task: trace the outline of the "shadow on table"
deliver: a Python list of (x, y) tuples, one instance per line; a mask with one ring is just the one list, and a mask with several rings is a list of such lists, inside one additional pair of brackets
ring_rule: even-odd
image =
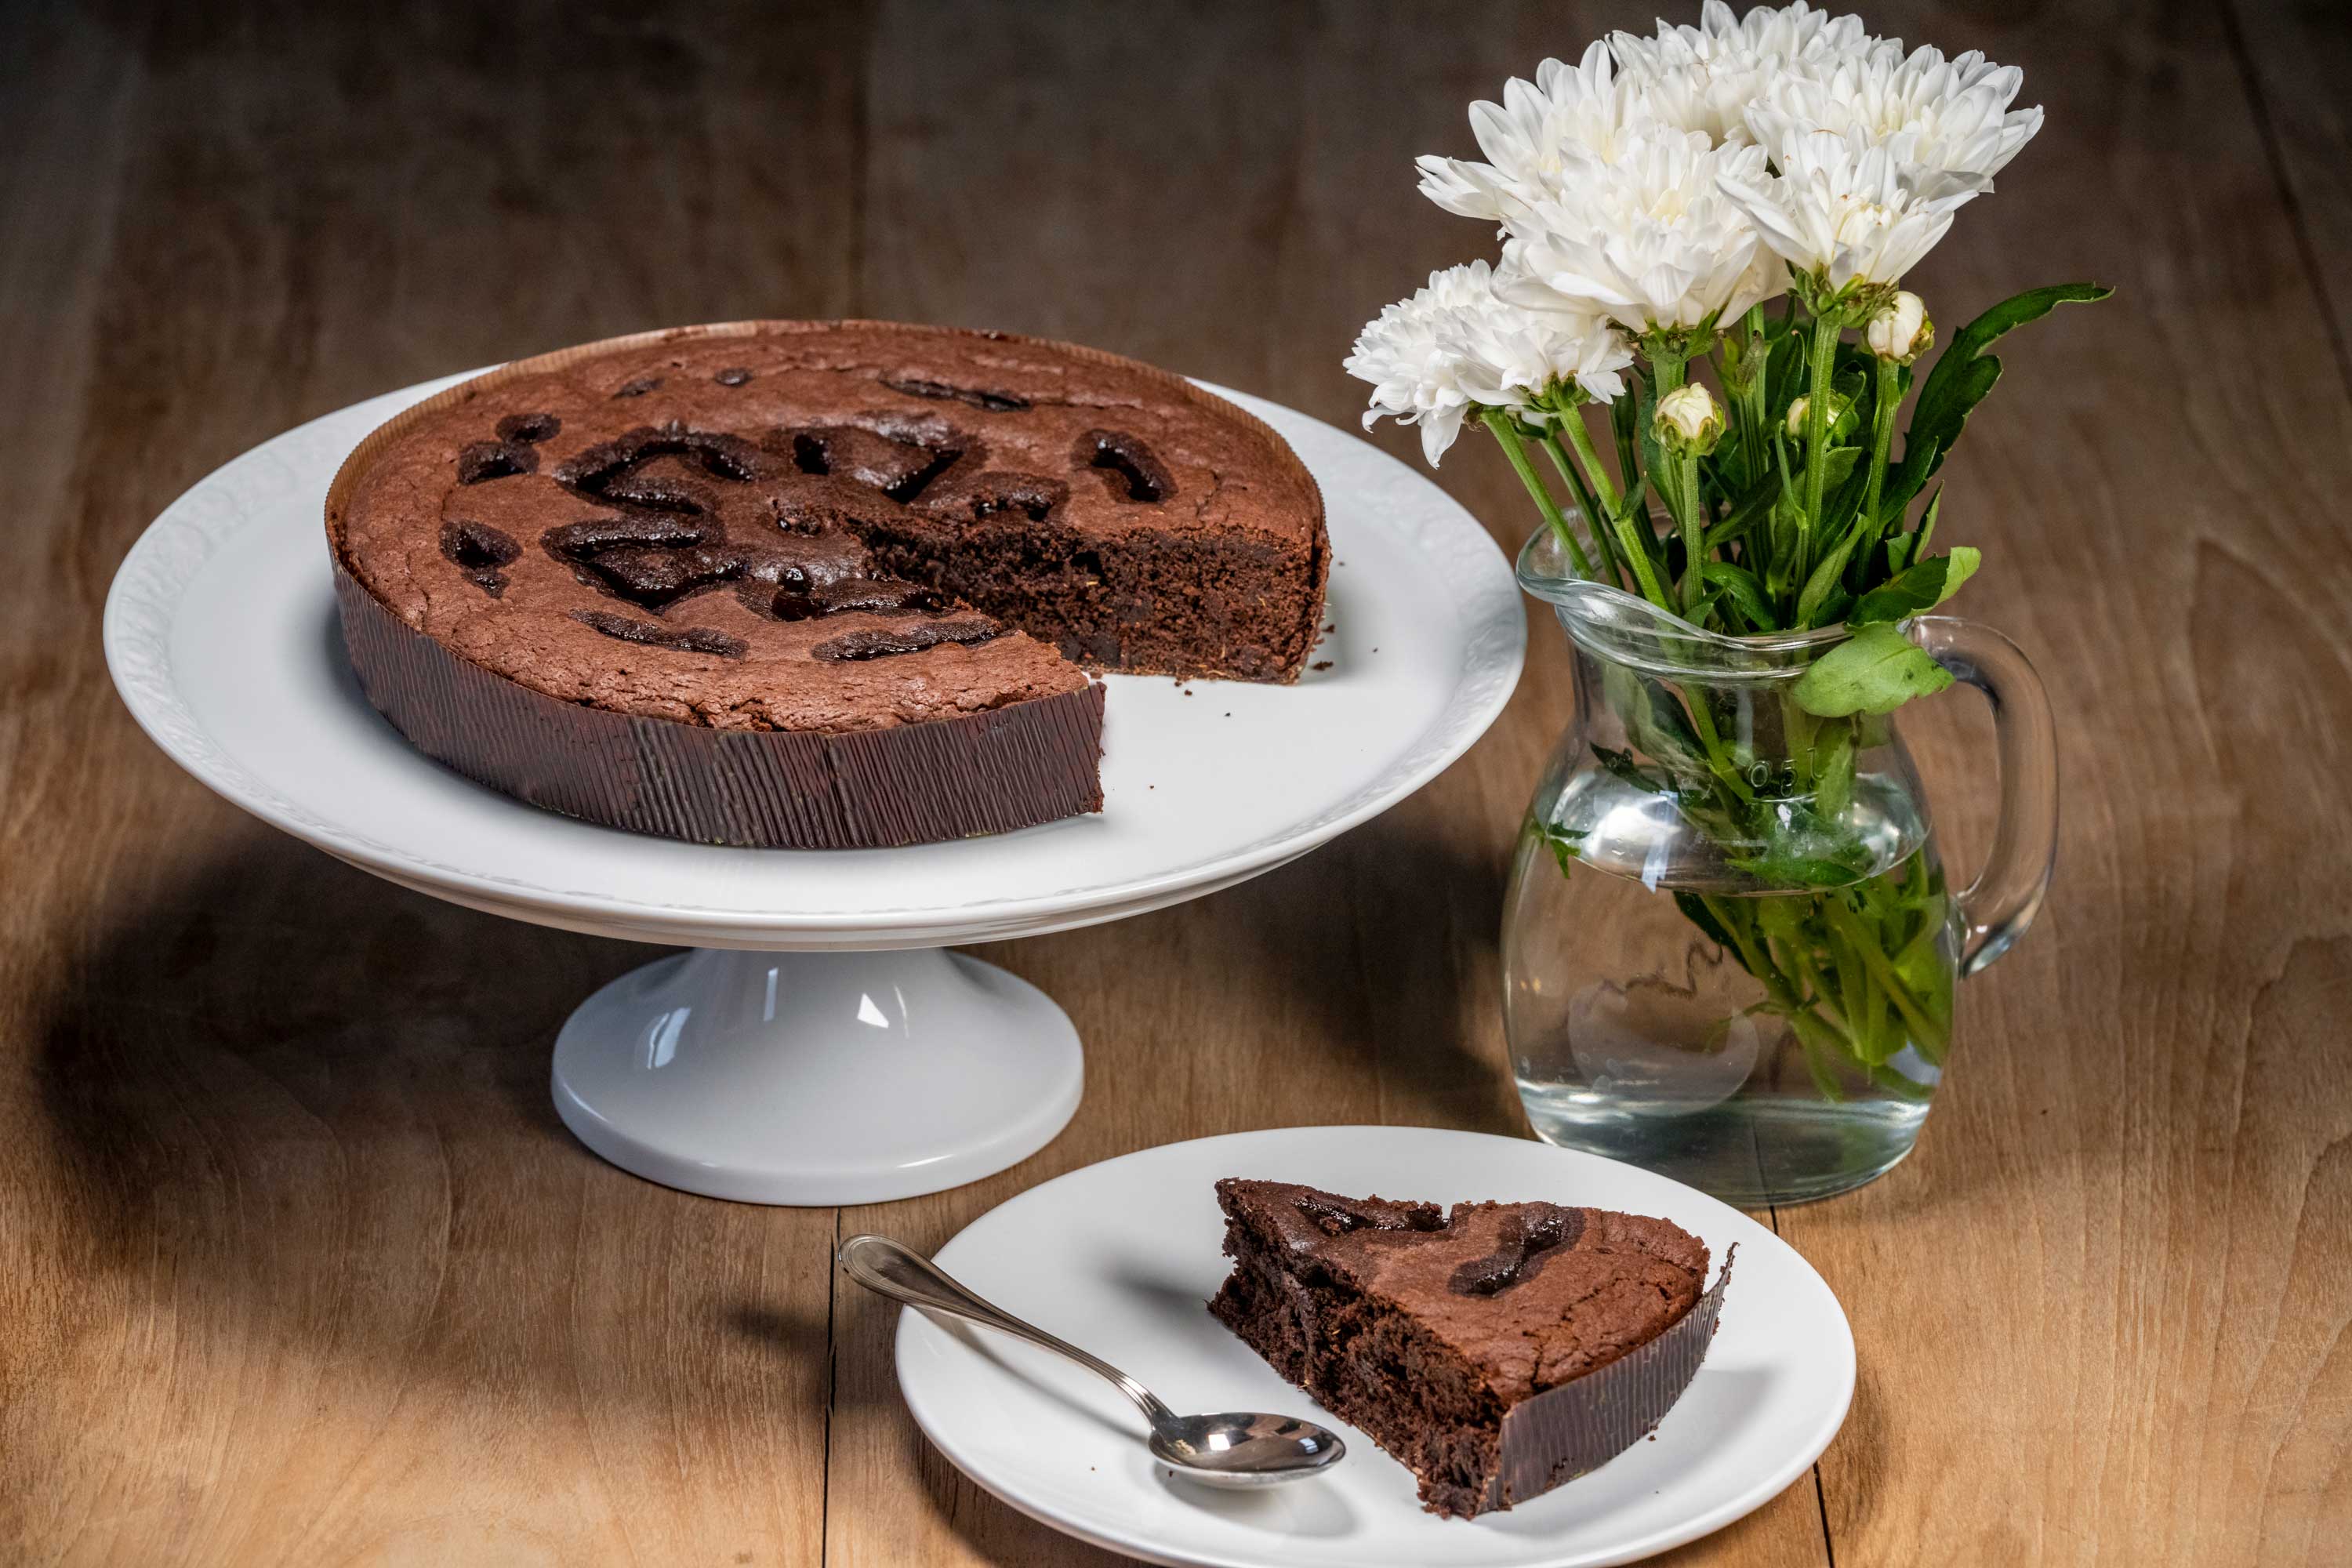
[(979, 948), (1068, 1004), (1087, 1051), (1087, 1097), (1079, 1121), (1116, 1115), (1121, 1150), (1192, 1137), (1270, 1126), (1380, 1121), (1524, 1133), (1500, 1038), (1498, 931), (1506, 868), (1503, 858), (1434, 838), (1391, 813), (1267, 874), (1194, 901), (1105, 926)]
[[(527, 926), (408, 893), (257, 828), (236, 837), (239, 850), (177, 879), (146, 879), (127, 915), (48, 966), (59, 983), (37, 1005), (38, 1091), (58, 1200), (41, 1212), (69, 1272), (89, 1276), (89, 1297), (154, 1312), (185, 1355), (240, 1354), (239, 1344), (331, 1363), (335, 1378), (423, 1377), (489, 1394), (671, 1402), (695, 1397), (698, 1376), (720, 1377), (734, 1344), (711, 1303), (751, 1299), (786, 1265), (823, 1267), (831, 1218), (713, 1204), (654, 1188), (593, 1160), (562, 1128), (548, 1096), (549, 1052), (556, 1028), (579, 998), (656, 950)], [(821, 1380), (825, 1343), (823, 1287), (802, 1289), (787, 1342)], [(667, 1334), (686, 1347), (667, 1382), (631, 1342)], [(102, 1286), (108, 1273), (139, 1281), (128, 1294)]]
[[(559, 1025), (583, 996), (658, 950), (547, 930), (466, 910), (396, 888), (257, 826), (243, 826), (215, 858), (176, 874), (122, 872), (111, 922), (57, 932), (51, 989), (33, 1000), (38, 1103), (58, 1201), (40, 1217), (70, 1268), (135, 1278), (187, 1334), (247, 1334), (308, 1353), (470, 1385), (534, 1381), (574, 1397), (580, 1347), (696, 1318), (692, 1331), (740, 1355), (744, 1310), (776, 1313), (758, 1339), (823, 1376), (831, 1215), (713, 1203), (644, 1184), (593, 1159), (562, 1128), (548, 1097), (549, 1052)], [(1360, 1071), (1371, 1059), (1365, 1018), (1405, 1005), (1450, 1014), (1456, 1004), (1403, 969), (1368, 983), (1338, 935), (1301, 942), (1295, 925), (1328, 894), (1328, 874), (1299, 878), (1311, 861), (1193, 909), (1222, 959), (1192, 1001), (1209, 1017), (1233, 994), (1276, 994), (1306, 1026), (1285, 1031), (1285, 1076)], [(1369, 845), (1391, 898), (1462, 874), (1402, 840)], [(1053, 988), (1055, 970), (1115, 958), (1117, 944), (1083, 931), (1055, 938), (1060, 960), (1012, 944), (1013, 963)], [(1106, 1066), (1123, 1050), (1116, 1026), (1088, 1044)], [(666, 1402), (695, 1394), (690, 1366), (683, 1386), (640, 1391)], [(1097, 1070), (1094, 1095), (1125, 1093), (1117, 1073)], [(1496, 1072), (1465, 1057), (1444, 1073)], [(1058, 976), (1083, 1005), (1086, 976)], [(1417, 987), (1412, 1000), (1383, 993), (1391, 980)]]

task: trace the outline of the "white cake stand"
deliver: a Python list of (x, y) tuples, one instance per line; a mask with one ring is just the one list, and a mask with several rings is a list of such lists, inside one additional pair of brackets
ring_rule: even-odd
[(1499, 713), (1521, 669), (1525, 627), (1509, 564), (1478, 523), (1423, 477), (1351, 436), (1281, 406), (1226, 392), (1287, 437), (1324, 488), (1337, 565), (1318, 666), (1293, 688), (1111, 677), (1101, 814), (992, 837), (884, 851), (762, 851), (689, 845), (589, 826), (526, 806), (447, 771), (413, 750), (364, 702), (341, 651), (320, 516), (325, 488), (342, 458), (370, 429), (446, 381), (392, 393), (310, 423), (249, 451), (194, 487), (149, 527), (117, 574), (105, 611), (105, 647), (116, 685), (139, 723), (177, 763), (236, 805), (346, 861), (404, 886), (481, 910), (564, 929), (692, 948), (623, 976), (581, 1004), (554, 1044), (554, 1100), (567, 1125), (598, 1155), (657, 1183), (728, 1199), (803, 1205), (878, 1201), (941, 1190), (1003, 1169), (1043, 1147), (1074, 1113), (1083, 1083), (1080, 1043), (1066, 1014), (1035, 987), (945, 944), (1046, 932), (1137, 914), (1227, 887), (1292, 859), (1404, 798), (1459, 756)]

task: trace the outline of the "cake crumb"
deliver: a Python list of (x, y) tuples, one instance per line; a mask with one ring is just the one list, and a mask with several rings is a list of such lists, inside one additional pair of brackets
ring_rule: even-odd
[(1322, 660), (1313, 663), (1310, 667), (1313, 670), (1320, 671), (1333, 667), (1333, 660)]

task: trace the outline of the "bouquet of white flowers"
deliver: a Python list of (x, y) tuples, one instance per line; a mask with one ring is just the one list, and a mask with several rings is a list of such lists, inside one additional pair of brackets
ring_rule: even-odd
[[(1916, 955), (1943, 915), (1941, 875), (1879, 866), (1849, 816), (1856, 753), (1883, 741), (1883, 715), (1953, 678), (1899, 628), (1952, 595), (1979, 566), (1974, 549), (1934, 550), (1943, 459), (2001, 369), (1987, 349), (2014, 327), (2108, 290), (2087, 283), (2034, 289), (1995, 305), (1957, 333), (1909, 397), (1937, 329), (1903, 279), (2041, 128), (2039, 108), (2016, 109), (2021, 70), (1868, 35), (1862, 21), (1796, 5), (1734, 13), (1709, 0), (1698, 24), (1594, 43), (1575, 66), (1551, 59), (1469, 113), (1485, 162), (1423, 157), (1421, 190), (1447, 210), (1498, 226), (1500, 257), (1447, 269), (1365, 327), (1346, 368), (1375, 387), (1366, 418), (1415, 423), (1433, 465), (1472, 416), (1496, 438), (1578, 577), (1639, 598), (1667, 626), (1743, 639), (1845, 627), (1766, 719), (1721, 713), (1702, 687), (1627, 676), (1604, 689), (1633, 747), (1604, 759), (1675, 805), (1760, 892), (1838, 889), (1787, 900), (1678, 893), (1685, 913), (1763, 984), (1761, 1008), (1789, 1018), (1829, 1093), (1826, 1052), (1903, 1092), (1894, 1059), (1907, 1044), (1939, 1064), (1950, 998)], [(1575, 832), (1538, 821), (1565, 870), (1585, 849)], [(1606, 408), (1597, 440), (1585, 407)]]

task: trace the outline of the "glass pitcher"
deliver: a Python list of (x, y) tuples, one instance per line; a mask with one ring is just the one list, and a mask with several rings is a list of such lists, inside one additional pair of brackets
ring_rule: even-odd
[(1999, 632), (1951, 616), (1917, 616), (1901, 629), (1958, 679), (1985, 693), (1996, 717), (2001, 814), (1986, 868), (1964, 891), (1949, 891), (1920, 783), (1891, 714), (1819, 719), (1796, 705), (1791, 689), (1812, 661), (1846, 638), (1844, 627), (1744, 638), (1706, 632), (1614, 587), (1578, 578), (1548, 530), (1521, 552), (1517, 577), (1527, 592), (1554, 605), (1575, 649), (1577, 715), (1552, 754), (1525, 819), (1507, 899), (1503, 936), (1507, 1030), (1522, 1099), (1534, 1131), (1546, 1141), (1643, 1164), (1746, 1207), (1827, 1197), (1880, 1176), (1911, 1151), (1954, 1053), (1955, 982), (1998, 959), (2036, 915), (2054, 866), (2057, 795), (2054, 731), (2043, 687), (2021, 651)]

